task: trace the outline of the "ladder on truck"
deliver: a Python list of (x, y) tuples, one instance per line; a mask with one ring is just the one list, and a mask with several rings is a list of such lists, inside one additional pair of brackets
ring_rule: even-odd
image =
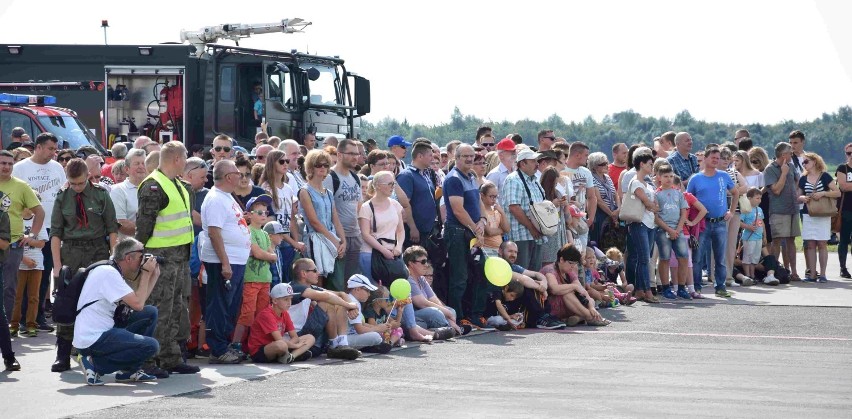
[(180, 35), (181, 42), (188, 42), (196, 48), (196, 55), (200, 57), (205, 53), (205, 45), (215, 43), (222, 39), (226, 39), (234, 41), (239, 47), (239, 41), (252, 35), (275, 33), (283, 33), (287, 34), (303, 32), (304, 28), (313, 23), (307, 22), (299, 18), (292, 19), (283, 19), (279, 22), (259, 24), (224, 24), (204, 27), (199, 30), (193, 31), (181, 30)]

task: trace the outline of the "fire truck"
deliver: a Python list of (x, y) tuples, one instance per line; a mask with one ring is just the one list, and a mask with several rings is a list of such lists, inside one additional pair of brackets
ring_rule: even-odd
[[(62, 107), (75, 110), (83, 125), (93, 129), (95, 138), (108, 148), (116, 141), (132, 141), (142, 134), (160, 142), (179, 140), (190, 146), (196, 144), (209, 144), (216, 135), (225, 134), (247, 146), (253, 146), (255, 134), (265, 125), (269, 135), (301, 141), (306, 133), (313, 133), (319, 142), (329, 136), (358, 138), (361, 118), (370, 111), (370, 80), (346, 70), (344, 59), (296, 52), (272, 51), (239, 47), (239, 40), (258, 34), (302, 32), (311, 23), (295, 18), (267, 24), (224, 24), (181, 33), (181, 43), (145, 45), (8, 45), (0, 48), (0, 92), (28, 95), (40, 94), (53, 96)], [(222, 39), (235, 41), (235, 46), (217, 44)]]

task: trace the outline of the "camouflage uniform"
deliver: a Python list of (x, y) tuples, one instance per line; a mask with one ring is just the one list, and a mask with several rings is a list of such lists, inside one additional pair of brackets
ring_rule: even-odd
[[(158, 308), (158, 321), (154, 336), (160, 346), (160, 351), (156, 358), (161, 368), (168, 369), (183, 363), (180, 342), (188, 340), (190, 334), (188, 300), (191, 294), (191, 284), (189, 264), (191, 243), (167, 248), (146, 248), (146, 252), (163, 257), (165, 261), (160, 267), (160, 276), (146, 303)], [(139, 185), (138, 196), (139, 203), (136, 223), (137, 227), (136, 239), (145, 244), (152, 236), (156, 222), (157, 214), (169, 205), (169, 199), (156, 180), (148, 178)], [(190, 202), (186, 204), (191, 209), (195, 194), (189, 192)], [(188, 185), (183, 183), (188, 192), (192, 190)]]
[[(110, 255), (108, 236), (117, 232), (118, 226), (113, 203), (107, 190), (101, 185), (89, 183), (81, 194), (86, 216), (82, 221), (78, 211), (77, 193), (72, 188), (62, 188), (57, 194), (50, 223), (51, 227), (50, 234), (51, 238), (58, 237), (62, 242), (60, 254), (61, 263), (69, 268), (72, 273), (96, 262), (109, 259)], [(57, 324), (57, 339), (73, 340), (73, 324), (69, 325)]]

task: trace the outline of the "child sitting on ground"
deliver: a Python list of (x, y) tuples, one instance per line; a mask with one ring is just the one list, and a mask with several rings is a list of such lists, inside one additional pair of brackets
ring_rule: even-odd
[(520, 297), (524, 294), (525, 288), (520, 282), (513, 279), (500, 290), (494, 291), (488, 294), (486, 308), (483, 315), (486, 319), (486, 326), (490, 327), (494, 327), (502, 331), (515, 330), (524, 328), (524, 309), (523, 301)]
[(250, 256), (245, 266), (243, 293), (242, 303), (239, 316), (232, 340), (232, 345), (240, 348), (243, 339), (247, 328), (251, 326), (258, 311), (270, 305), (269, 296), (270, 286), (272, 279), (270, 264), (277, 262), (277, 255), (268, 234), (262, 229), (267, 220), (267, 207), (272, 204), (272, 197), (264, 194), (250, 199), (247, 204), (246, 218), (249, 223), (251, 238)]
[[(388, 289), (384, 286), (378, 286), (376, 291), (372, 292), (362, 311), (367, 323), (371, 325), (390, 324), (391, 331), (383, 333), (384, 342), (396, 347), (404, 345), (403, 330), (401, 326), (404, 313), (403, 305), (410, 304), (401, 302), (391, 303)], [(389, 314), (394, 310), (395, 306), (400, 306), (393, 317)], [(431, 335), (428, 335), (427, 341), (431, 341)], [(410, 315), (414, 321), (413, 310)]]
[(601, 276), (597, 269), (598, 261), (593, 247), (587, 247), (584, 252), (583, 262), (584, 282), (586, 290), (589, 294), (596, 302), (601, 307), (609, 307), (614, 299), (607, 291), (607, 287), (601, 283)]
[(372, 292), (378, 289), (367, 277), (361, 274), (356, 274), (351, 276), (347, 282), (347, 287), (349, 290), (348, 299), (357, 305), (357, 315), (349, 317), (349, 329), (347, 337), (348, 342), (351, 347), (362, 350), (364, 352), (383, 353), (387, 353), (393, 348), (390, 344), (385, 342), (382, 335), (387, 332), (392, 332), (392, 324), (387, 322), (383, 324), (373, 324), (365, 323), (365, 317), (362, 311), (362, 304), (368, 300)]
[(255, 363), (266, 363), (277, 362), (289, 364), (295, 361), (304, 361), (311, 357), (310, 349), (316, 340), (312, 335), (308, 334), (301, 336), (297, 334), (288, 312), (292, 302), (293, 289), (287, 282), (275, 286), (269, 293), (272, 304), (260, 310), (251, 327), (247, 346), (252, 359)]
[[(599, 268), (603, 273), (602, 283), (606, 286), (607, 291), (611, 291), (616, 299), (623, 305), (630, 305), (637, 301), (635, 297), (631, 297), (634, 288), (632, 284), (628, 284), (625, 276), (622, 251), (615, 247), (611, 247), (606, 251), (604, 260), (600, 263)], [(621, 285), (619, 285), (619, 277), (621, 281)]]

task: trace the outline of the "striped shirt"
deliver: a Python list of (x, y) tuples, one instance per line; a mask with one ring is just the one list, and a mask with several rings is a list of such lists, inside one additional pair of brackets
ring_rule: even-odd
[(601, 178), (594, 174), (593, 173), (594, 184), (600, 192), (600, 195), (602, 199), (606, 204), (610, 210), (614, 210), (617, 208), (616, 201), (615, 187), (613, 182), (609, 175), (605, 175)]

